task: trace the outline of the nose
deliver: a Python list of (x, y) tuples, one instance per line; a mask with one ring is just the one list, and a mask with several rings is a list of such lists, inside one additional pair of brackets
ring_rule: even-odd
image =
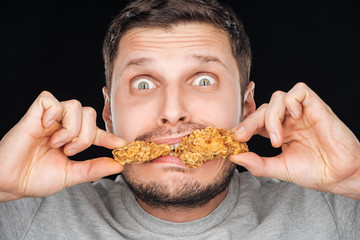
[(167, 89), (164, 91), (157, 121), (159, 126), (167, 125), (170, 126), (176, 126), (177, 124), (190, 121), (190, 115), (187, 108), (184, 95), (182, 98), (181, 90), (177, 87), (173, 87)]

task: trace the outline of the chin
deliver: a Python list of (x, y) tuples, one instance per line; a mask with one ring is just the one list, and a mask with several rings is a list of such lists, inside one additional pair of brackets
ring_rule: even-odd
[(227, 189), (235, 169), (235, 165), (227, 160), (218, 159), (210, 161), (198, 168), (194, 169), (178, 166), (174, 164), (152, 163), (147, 163), (129, 166), (122, 172), (123, 177), (136, 197), (145, 203), (154, 207), (167, 207), (171, 206), (180, 207), (191, 207), (200, 206), (206, 203)]

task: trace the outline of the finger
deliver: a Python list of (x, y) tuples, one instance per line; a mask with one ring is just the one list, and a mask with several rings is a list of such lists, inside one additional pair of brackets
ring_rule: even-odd
[(62, 127), (60, 130), (53, 134), (51, 141), (51, 147), (57, 148), (62, 146), (71, 141), (78, 136), (81, 128), (82, 116), (82, 107), (80, 102), (76, 100), (69, 100), (64, 102), (60, 102), (64, 110), (61, 119)]
[(28, 122), (32, 125), (30, 129), (34, 129), (34, 125), (36, 125), (36, 122), (41, 123), (42, 128), (50, 128), (54, 124), (57, 119), (59, 119), (63, 112), (63, 108), (60, 103), (51, 93), (47, 91), (43, 91), (32, 104), (22, 120), (22, 122)]
[(101, 146), (109, 149), (113, 149), (121, 147), (126, 145), (127, 143), (124, 139), (120, 138), (113, 134), (109, 132), (103, 130), (99, 128), (97, 128), (96, 135), (93, 144), (99, 146)]
[(96, 134), (97, 130), (96, 121), (96, 112), (93, 108), (89, 107), (83, 107), (82, 110), (81, 128), (78, 136), (65, 146), (64, 151), (66, 155), (71, 156), (76, 154), (86, 149), (91, 146), (94, 141)]
[(66, 179), (66, 187), (68, 187), (81, 183), (96, 181), (106, 176), (119, 173), (123, 170), (123, 166), (112, 159), (112, 158), (103, 157), (101, 158), (97, 158), (85, 161), (71, 161), (67, 168)]
[(309, 94), (309, 88), (303, 83), (298, 83), (288, 92), (284, 98), (284, 101), (287, 108), (291, 115), (294, 119), (299, 119), (302, 115), (302, 111), (303, 109), (302, 104)]
[(233, 155), (229, 156), (229, 160), (235, 163), (244, 167), (255, 176), (260, 177), (276, 178), (280, 180), (289, 181), (289, 174), (286, 166), (280, 155), (275, 157), (262, 157), (252, 152), (248, 152), (246, 153), (242, 153), (238, 155)]
[(273, 147), (279, 147), (282, 145), (283, 141), (283, 136), (282, 123), (285, 118), (286, 111), (286, 107), (284, 103), (284, 99), (285, 93), (281, 91), (276, 91), (272, 96), (267, 109), (265, 117), (265, 125), (270, 137), (271, 143)]
[(241, 142), (245, 142), (250, 140), (253, 135), (258, 134), (259, 134), (263, 136), (268, 137), (268, 136), (265, 130), (264, 132), (265, 122), (265, 115), (267, 110), (268, 104), (263, 104), (252, 114), (245, 118), (243, 122), (240, 123), (237, 127), (233, 129), (234, 133), (234, 139)]

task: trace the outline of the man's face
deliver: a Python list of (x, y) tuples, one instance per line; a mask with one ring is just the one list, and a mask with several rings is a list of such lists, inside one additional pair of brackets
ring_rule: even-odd
[[(201, 24), (185, 24), (176, 26), (172, 30), (135, 28), (126, 33), (120, 41), (118, 55), (114, 63), (111, 91), (109, 95), (111, 117), (106, 119), (107, 125), (118, 136), (130, 142), (136, 140), (154, 141), (158, 143), (176, 144), (185, 136), (196, 129), (211, 126), (227, 128), (231, 129), (239, 123), (241, 117), (240, 74), (226, 33), (209, 25)], [(179, 159), (171, 156), (167, 156), (148, 163), (126, 165), (123, 174), (126, 179), (131, 179), (132, 183), (151, 184), (160, 184), (168, 196), (180, 195), (184, 185), (208, 186), (219, 180), (231, 167), (231, 163), (225, 159), (216, 159), (208, 162), (196, 169), (190, 169), (183, 165)]]

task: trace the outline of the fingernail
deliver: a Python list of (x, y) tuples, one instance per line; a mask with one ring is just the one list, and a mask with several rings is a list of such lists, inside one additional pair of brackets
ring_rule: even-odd
[(60, 142), (54, 144), (54, 148), (59, 148), (65, 144), (66, 143)]
[(75, 149), (72, 149), (68, 150), (66, 154), (70, 156), (71, 156), (76, 154), (76, 150)]
[(291, 115), (293, 119), (297, 119), (297, 114), (293, 112), (290, 112), (290, 116)]
[(237, 129), (237, 133), (243, 133), (245, 131), (245, 127), (244, 126), (240, 126), (238, 130)]
[(54, 124), (55, 120), (53, 120), (49, 121), (46, 125), (46, 128), (49, 128)]
[(272, 133), (269, 134), (271, 142), (274, 144), (276, 144), (278, 141), (278, 136), (277, 138), (276, 134)]
[(116, 143), (116, 145), (120, 146), (119, 147), (123, 146), (127, 144), (124, 140), (125, 139), (122, 139), (116, 136), (114, 136), (114, 139)]
[(245, 131), (245, 130), (244, 126), (240, 126), (236, 131), (234, 136), (235, 138), (239, 138)]

